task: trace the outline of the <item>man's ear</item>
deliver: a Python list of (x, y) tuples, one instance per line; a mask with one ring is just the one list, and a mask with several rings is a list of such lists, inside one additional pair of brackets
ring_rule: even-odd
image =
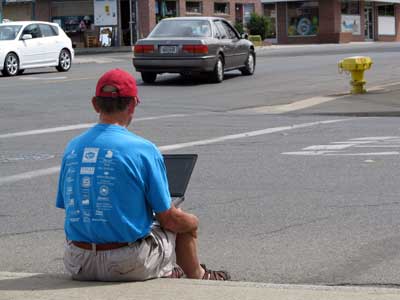
[(130, 101), (128, 107), (127, 106), (128, 112), (129, 114), (133, 114), (135, 110), (136, 105), (136, 101), (134, 99)]
[(100, 110), (98, 106), (96, 101), (96, 97), (93, 97), (92, 99), (92, 103), (94, 110), (98, 113), (100, 113)]

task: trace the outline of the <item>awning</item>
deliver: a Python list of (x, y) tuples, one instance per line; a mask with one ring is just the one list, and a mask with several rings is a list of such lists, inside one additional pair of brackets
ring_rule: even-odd
[[(288, 2), (303, 1), (301, 0), (261, 0), (262, 3), (269, 3), (284, 2)], [(369, 1), (372, 2), (377, 2), (392, 3), (396, 3), (400, 4), (400, 0), (377, 0), (373, 1)], [(310, 1), (312, 0), (308, 0)]]

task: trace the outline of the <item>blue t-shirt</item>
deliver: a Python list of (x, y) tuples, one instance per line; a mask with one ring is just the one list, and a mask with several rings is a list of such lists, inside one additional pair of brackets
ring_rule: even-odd
[(88, 242), (93, 243), (132, 242), (147, 235), (150, 231), (153, 220), (153, 212), (159, 213), (168, 210), (171, 206), (171, 201), (163, 158), (156, 146), (150, 142), (130, 132), (126, 128), (116, 125), (98, 124), (81, 135), (75, 138), (67, 145), (62, 161), (56, 206), (65, 209), (65, 233), (68, 240)]

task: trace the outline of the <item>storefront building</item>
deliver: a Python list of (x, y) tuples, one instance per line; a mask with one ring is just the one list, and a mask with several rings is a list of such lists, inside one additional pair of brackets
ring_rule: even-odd
[(180, 16), (220, 16), (229, 20), (233, 23), (239, 23), (246, 24), (249, 20), (252, 12), (262, 13), (260, 0), (6, 0), (3, 9), (3, 17), (12, 21), (29, 20), (38, 20), (54, 22), (58, 23), (71, 38), (76, 47), (100, 47), (132, 45), (138, 39), (146, 36), (162, 18)]
[(264, 15), (268, 16), (274, 26), (267, 35), (267, 39), (274, 43), (285, 44), (326, 43), (345, 43), (355, 41), (400, 41), (400, 0), (384, 1), (340, 0), (294, 1), (261, 0)]
[(139, 8), (140, 13), (139, 18), (141, 18), (140, 23), (142, 27), (140, 31), (142, 37), (146, 36), (156, 24), (160, 20), (165, 17), (186, 16), (214, 16), (223, 17), (234, 23), (232, 24), (239, 23), (245, 24), (249, 21), (251, 13), (255, 12), (259, 14), (262, 13), (260, 0), (141, 0), (139, 3)]

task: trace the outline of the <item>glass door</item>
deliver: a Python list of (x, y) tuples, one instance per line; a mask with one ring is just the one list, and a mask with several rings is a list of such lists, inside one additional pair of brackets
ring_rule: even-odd
[(370, 41), (370, 40), (374, 40), (374, 28), (373, 24), (374, 20), (373, 15), (373, 10), (372, 6), (365, 6), (364, 10), (365, 20), (364, 18), (365, 24), (365, 40)]
[(266, 27), (266, 39), (271, 42), (273, 43), (277, 43), (277, 12), (276, 3), (271, 3), (269, 4), (265, 3), (264, 5), (263, 3), (263, 8), (264, 16), (266, 16), (268, 20), (268, 24)]

